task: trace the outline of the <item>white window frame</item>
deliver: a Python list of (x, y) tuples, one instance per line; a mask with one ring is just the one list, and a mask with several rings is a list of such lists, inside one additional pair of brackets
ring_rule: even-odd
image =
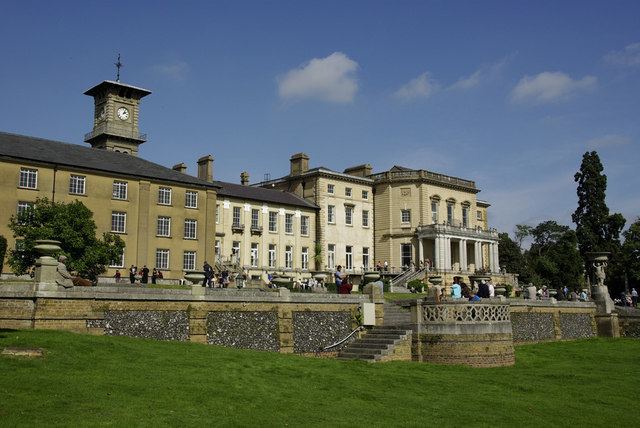
[(258, 267), (259, 259), (259, 244), (257, 243), (251, 243), (250, 258), (250, 263), (251, 267)]
[(362, 190), (362, 199), (367, 200), (369, 199), (369, 192), (366, 190)]
[(439, 220), (439, 202), (436, 200), (432, 200), (431, 203), (431, 215), (432, 223), (437, 224)]
[(260, 210), (258, 209), (252, 209), (251, 214), (251, 228), (254, 229), (259, 229), (260, 223), (259, 218), (260, 220)]
[(242, 223), (241, 222), (241, 207), (237, 206), (234, 206), (232, 210), (232, 227), (240, 227)]
[(335, 205), (328, 205), (327, 208), (327, 220), (329, 224), (335, 224)]
[(367, 271), (370, 267), (370, 260), (369, 247), (363, 247), (362, 253), (362, 257), (363, 269)]
[(86, 176), (71, 174), (69, 182), (69, 194), (81, 195), (85, 195), (86, 183)]
[(38, 170), (31, 168), (21, 168), (20, 170), (18, 187), (28, 189), (37, 189), (38, 183)]
[(125, 266), (125, 261), (124, 252), (124, 248), (122, 252), (120, 255), (119, 260), (115, 261), (115, 263), (112, 262), (109, 266), (109, 267), (114, 268), (124, 268)]
[(476, 215), (476, 220), (478, 221), (482, 221), (483, 219), (483, 217), (482, 210), (477, 210)]
[(268, 251), (268, 267), (270, 268), (274, 268), (276, 267), (277, 259), (277, 248), (275, 244), (269, 244)]
[(111, 222), (111, 233), (126, 233), (126, 221), (127, 213), (118, 211), (112, 211)]
[(185, 206), (186, 208), (190, 208), (197, 209), (198, 207), (198, 193), (197, 191), (187, 190), (185, 193)]
[(368, 228), (369, 226), (369, 210), (363, 210), (362, 213), (362, 227)]
[(462, 206), (462, 226), (465, 227), (469, 227), (469, 207), (465, 206)]
[(216, 204), (215, 220), (216, 224), (219, 224), (220, 222), (220, 204)]
[(304, 215), (300, 217), (300, 232), (302, 236), (308, 236), (309, 234), (309, 216), (304, 216)]
[(156, 268), (164, 270), (168, 270), (169, 268), (169, 264), (170, 250), (168, 249), (156, 249), (155, 266)]
[(286, 247), (285, 245), (285, 268), (292, 269), (293, 267), (293, 248), (291, 245), (287, 245)]
[(345, 269), (349, 270), (353, 269), (353, 246), (349, 245), (345, 246)]
[(452, 225), (455, 219), (455, 204), (451, 202), (447, 202), (447, 224)]
[(127, 200), (128, 192), (128, 182), (124, 181), (114, 180), (112, 188), (112, 199), (123, 200)]
[(171, 205), (172, 194), (172, 190), (170, 187), (162, 186), (158, 188), (158, 204), (161, 205)]
[[(16, 216), (17, 218), (21, 216), (26, 210), (31, 209), (33, 208), (34, 204), (33, 202), (19, 201), (17, 204)], [(20, 224), (25, 224), (21, 222)]]
[(352, 197), (352, 188), (350, 187), (345, 187), (345, 197)]
[(335, 264), (335, 244), (327, 244), (327, 265), (328, 269), (334, 269), (336, 265)]
[(197, 220), (195, 219), (185, 219), (184, 224), (184, 239), (197, 239)]
[(335, 185), (333, 184), (327, 184), (327, 193), (330, 194), (335, 194)]
[(183, 270), (188, 271), (190, 271), (195, 270), (197, 262), (197, 252), (195, 251), (184, 251), (183, 254)]
[(345, 224), (349, 226), (352, 226), (353, 224), (353, 219), (354, 207), (350, 206), (345, 206)]
[(401, 223), (411, 223), (411, 210), (409, 209), (401, 209)]
[(156, 236), (161, 237), (171, 237), (171, 217), (165, 216), (157, 216), (157, 223)]
[(278, 218), (278, 212), (274, 211), (269, 211), (268, 215), (269, 225), (269, 232), (277, 232), (278, 226), (277, 228)]
[(293, 221), (294, 215), (290, 213), (286, 213), (285, 216), (285, 233), (288, 234), (293, 234)]
[(308, 247), (302, 247), (301, 252), (301, 269), (306, 270), (308, 270), (309, 266), (309, 256)]

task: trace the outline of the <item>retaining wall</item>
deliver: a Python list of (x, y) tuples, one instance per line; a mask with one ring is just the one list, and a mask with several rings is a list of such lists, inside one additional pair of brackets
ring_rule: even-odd
[(595, 322), (596, 308), (594, 302), (573, 302), (559, 301), (555, 303), (548, 301), (518, 300), (510, 300), (512, 332), (514, 342), (532, 342), (579, 339), (597, 336), (597, 331)]
[[(358, 325), (356, 319), (362, 304), (373, 300), (370, 295), (351, 295), (291, 293), (287, 290), (269, 291), (254, 289), (233, 290), (227, 289), (161, 290), (122, 286), (104, 286), (85, 288), (42, 290), (35, 285), (22, 283), (10, 284), (0, 284), (0, 328), (23, 329), (56, 329), (104, 335), (118, 335), (166, 340), (191, 341), (216, 345), (288, 353), (310, 353), (341, 340)], [(381, 315), (382, 305), (380, 301), (376, 313)]]

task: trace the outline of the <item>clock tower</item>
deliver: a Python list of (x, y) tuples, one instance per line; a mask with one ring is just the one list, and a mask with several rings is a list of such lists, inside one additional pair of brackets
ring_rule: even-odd
[(84, 141), (96, 148), (127, 153), (138, 156), (138, 146), (146, 141), (146, 134), (139, 133), (139, 111), (140, 99), (152, 93), (145, 89), (113, 81), (106, 80), (87, 90), (84, 94), (93, 97), (95, 106), (93, 130), (85, 136)]

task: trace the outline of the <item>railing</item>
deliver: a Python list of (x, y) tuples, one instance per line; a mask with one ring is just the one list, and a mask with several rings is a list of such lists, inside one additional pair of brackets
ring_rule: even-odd
[(510, 322), (510, 308), (508, 304), (459, 303), (451, 303), (449, 304), (427, 304), (422, 306), (422, 319), (424, 323), (453, 323), (460, 322), (481, 323), (504, 322)]
[(359, 326), (355, 329), (351, 332), (351, 333), (341, 340), (337, 342), (323, 348), (319, 349), (318, 353), (319, 352), (323, 352), (340, 345), (347, 341), (350, 338), (357, 332), (364, 329), (364, 327), (363, 326)]
[(422, 275), (426, 272), (426, 267), (418, 270), (408, 270), (397, 276), (390, 281), (390, 286), (403, 286), (410, 281)]
[(379, 181), (385, 179), (393, 180), (406, 179), (427, 179), (446, 184), (475, 189), (476, 187), (474, 181), (449, 176), (424, 170), (419, 170), (415, 171), (397, 171), (391, 172), (389, 171), (372, 175), (370, 177), (375, 181)]
[(415, 232), (440, 232), (447, 233), (445, 232), (461, 233), (465, 235), (479, 237), (489, 239), (496, 239), (498, 235), (497, 229), (494, 228), (484, 229), (479, 226), (473, 227), (465, 227), (460, 224), (458, 220), (451, 223), (444, 222), (440, 224), (435, 223), (427, 225), (418, 225)]
[(105, 134), (114, 135), (141, 141), (143, 142), (147, 140), (147, 134), (140, 133), (135, 130), (128, 128), (124, 128), (107, 122), (99, 125), (95, 127), (93, 131), (85, 134), (84, 141), (88, 141), (96, 136), (101, 134)]

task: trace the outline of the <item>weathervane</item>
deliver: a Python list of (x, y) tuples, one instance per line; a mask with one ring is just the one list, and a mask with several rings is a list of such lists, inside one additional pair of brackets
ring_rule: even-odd
[(120, 68), (124, 66), (123, 65), (120, 60), (120, 54), (118, 54), (117, 62), (113, 64), (116, 66), (117, 70), (116, 82), (119, 82), (120, 80)]

